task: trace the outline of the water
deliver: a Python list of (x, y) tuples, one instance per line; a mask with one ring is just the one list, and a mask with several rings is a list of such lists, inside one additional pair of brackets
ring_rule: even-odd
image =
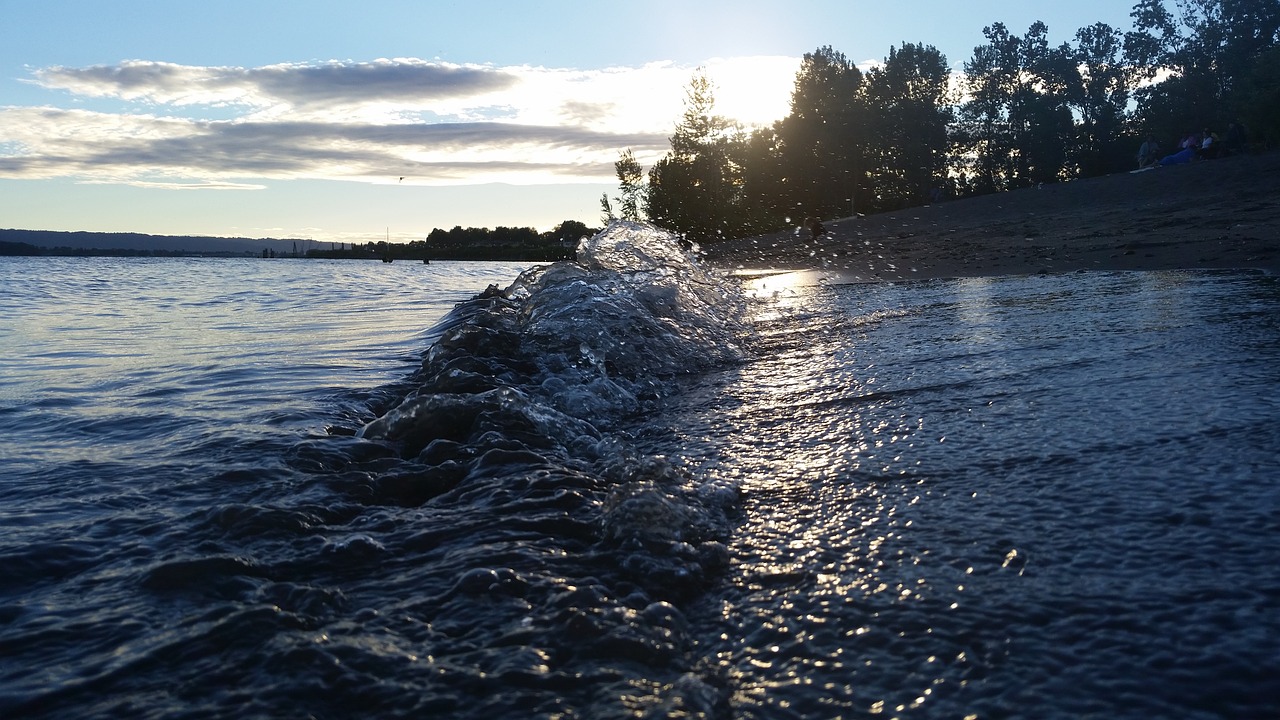
[[(583, 249), (584, 266), (558, 266), (516, 278), (521, 266), (242, 260), (0, 259), (0, 483), (0, 715), (42, 717), (967, 717), (1266, 717), (1280, 712), (1280, 399), (1280, 285), (1255, 273), (1103, 273), (873, 285), (816, 284), (803, 274), (741, 284), (701, 270), (666, 236), (625, 225)], [(491, 282), (507, 295), (471, 299)]]

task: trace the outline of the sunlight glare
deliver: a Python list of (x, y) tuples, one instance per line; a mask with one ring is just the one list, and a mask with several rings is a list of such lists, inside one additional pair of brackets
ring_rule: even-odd
[(790, 109), (791, 94), (800, 63), (798, 58), (782, 56), (752, 56), (731, 58), (714, 58), (706, 64), (707, 75), (715, 84), (716, 112), (749, 128), (753, 126), (767, 126), (787, 115)]

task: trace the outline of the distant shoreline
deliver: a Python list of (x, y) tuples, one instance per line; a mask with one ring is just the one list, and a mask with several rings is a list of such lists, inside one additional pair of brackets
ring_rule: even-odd
[(0, 229), (0, 255), (54, 255), (69, 256), (84, 255), (121, 256), (247, 256), (260, 255), (263, 250), (288, 251), (317, 244), (312, 240), (287, 238), (259, 238), (169, 235), (155, 235), (131, 232), (54, 231), (53, 230)]
[(573, 249), (560, 243), (526, 244), (479, 243), (472, 245), (456, 245), (432, 246), (421, 243), (378, 243), (378, 249), (358, 245), (323, 242), (306, 239), (248, 238), (154, 235), (138, 233), (104, 233), (84, 231), (61, 231), (0, 229), (0, 256), (51, 257), (203, 257), (289, 259), (398, 260), (416, 262), (439, 260), (525, 262), (552, 262), (573, 256)]
[(470, 248), (455, 248), (424, 251), (395, 246), (390, 254), (349, 250), (310, 250), (305, 253), (288, 251), (276, 251), (270, 248), (256, 251), (250, 249), (235, 251), (226, 250), (99, 247), (44, 246), (28, 243), (0, 240), (0, 257), (116, 257), (139, 258), (250, 258), (278, 260), (306, 260), (329, 259), (382, 262), (399, 260), (406, 262), (440, 261), (553, 262), (571, 256), (573, 251), (562, 248), (486, 246)]
[(791, 230), (708, 245), (703, 249), (708, 263), (729, 271), (825, 271), (855, 282), (1072, 272), (1082, 270), (1133, 270), (1253, 268), (1276, 274), (1280, 267), (1280, 152), (1217, 159), (1137, 173), (1122, 173), (940, 203), (888, 213), (823, 221), (828, 233), (814, 242), (807, 231)]

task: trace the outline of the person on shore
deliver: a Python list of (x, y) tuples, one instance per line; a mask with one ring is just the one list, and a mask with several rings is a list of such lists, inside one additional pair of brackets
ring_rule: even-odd
[(1137, 155), (1138, 169), (1144, 169), (1157, 163), (1160, 157), (1161, 148), (1153, 136), (1148, 135), (1146, 140), (1141, 145)]
[(1201, 159), (1211, 159), (1219, 157), (1221, 153), (1221, 149), (1218, 137), (1210, 129), (1206, 128), (1202, 134), (1202, 141), (1197, 153)]
[(819, 219), (815, 217), (806, 217), (804, 221), (804, 227), (810, 231), (812, 240), (816, 241), (826, 232), (825, 228)]
[(1230, 123), (1222, 142), (1222, 149), (1225, 154), (1238, 154), (1244, 151), (1247, 141), (1247, 135), (1243, 126), (1237, 120)]
[(1154, 165), (1154, 167), (1173, 165), (1187, 164), (1199, 158), (1199, 153), (1203, 142), (1201, 137), (1194, 133), (1188, 133), (1178, 144), (1178, 151), (1160, 158)]

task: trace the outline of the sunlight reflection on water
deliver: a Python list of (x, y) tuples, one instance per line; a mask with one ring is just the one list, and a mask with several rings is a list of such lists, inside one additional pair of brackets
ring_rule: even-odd
[[(735, 713), (762, 718), (927, 712), (932, 716), (1008, 715), (1072, 717), (1090, 713), (1135, 716), (1162, 715), (1229, 697), (1240, 707), (1258, 707), (1274, 684), (1251, 684), (1276, 661), (1257, 633), (1227, 618), (1280, 611), (1270, 591), (1280, 559), (1266, 538), (1276, 530), (1277, 485), (1280, 406), (1268, 388), (1280, 382), (1280, 293), (1273, 278), (1226, 274), (1164, 273), (980, 279), (900, 284), (830, 286), (791, 272), (753, 280), (761, 349), (756, 360), (725, 375), (718, 384), (728, 398), (670, 418), (703, 473), (743, 484), (747, 515), (735, 547), (736, 579), (704, 620), (722, 638), (715, 655), (736, 684)], [(1203, 628), (1195, 651), (1179, 639), (1189, 624)], [(1236, 655), (1228, 668), (1209, 659)], [(1132, 698), (1123, 710), (1107, 698)]]

